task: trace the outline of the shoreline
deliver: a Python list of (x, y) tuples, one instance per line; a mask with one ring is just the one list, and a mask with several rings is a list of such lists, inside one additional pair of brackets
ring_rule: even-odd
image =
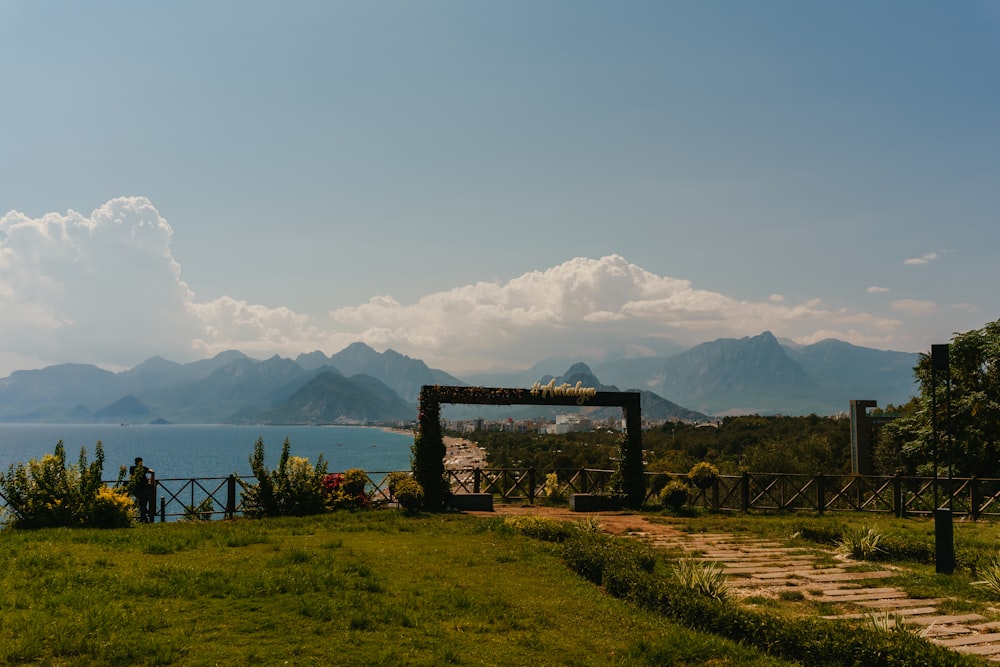
[[(458, 470), (487, 467), (487, 452), (476, 443), (464, 438), (443, 435), (442, 439), (445, 446), (445, 457), (444, 462), (446, 470)], [(389, 427), (383, 427), (386, 431), (414, 436), (415, 432), (409, 429), (401, 429)]]

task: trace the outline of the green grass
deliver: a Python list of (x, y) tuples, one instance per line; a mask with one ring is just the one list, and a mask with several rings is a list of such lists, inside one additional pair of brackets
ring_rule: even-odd
[(463, 515), (406, 516), (394, 511), (354, 513), (345, 512), (307, 518), (143, 525), (129, 530), (0, 530), (0, 663), (52, 665), (520, 665), (780, 665), (787, 664), (715, 636), (689, 630), (605, 595), (561, 564), (557, 545), (508, 532), (485, 529), (486, 521)]

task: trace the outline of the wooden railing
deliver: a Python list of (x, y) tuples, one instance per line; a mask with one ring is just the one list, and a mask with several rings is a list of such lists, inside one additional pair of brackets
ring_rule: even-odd
[[(807, 475), (747, 472), (740, 475), (720, 475), (708, 489), (692, 488), (691, 506), (718, 511), (750, 512), (757, 511), (802, 511), (820, 513), (847, 511), (889, 514), (897, 517), (933, 515), (935, 507), (950, 507), (955, 515), (973, 518), (1000, 518), (1000, 478), (946, 478), (844, 475)], [(490, 493), (500, 502), (536, 502), (544, 497), (547, 476), (553, 472), (557, 476), (560, 495), (600, 493), (608, 488), (614, 471), (603, 469), (470, 468), (445, 472), (454, 493)], [(214, 519), (235, 517), (243, 513), (241, 488), (237, 476), (226, 477), (157, 479), (156, 488), (157, 517), (161, 522), (187, 518)], [(367, 490), (375, 503), (393, 501), (387, 488), (388, 472), (366, 472), (368, 479)], [(655, 504), (655, 489), (647, 482), (646, 503)], [(0, 508), (6, 507), (6, 500), (0, 492)], [(655, 473), (646, 473), (648, 481)], [(673, 478), (686, 478), (681, 473)]]
[(981, 517), (1000, 517), (1000, 479), (986, 478), (942, 478), (890, 476), (832, 475), (806, 475), (763, 473), (745, 473), (735, 476), (721, 475), (709, 489), (694, 489), (693, 506), (722, 511), (810, 511), (820, 513), (842, 511), (869, 512), (891, 514), (897, 517), (931, 515), (936, 507), (950, 507), (956, 515), (977, 519)]

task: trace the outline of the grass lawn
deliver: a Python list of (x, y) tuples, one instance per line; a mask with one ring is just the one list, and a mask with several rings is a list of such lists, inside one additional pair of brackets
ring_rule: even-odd
[(60, 665), (780, 665), (787, 664), (714, 636), (688, 630), (610, 597), (572, 573), (559, 561), (559, 547), (511, 533), (484, 529), (490, 521), (463, 515), (406, 516), (392, 509), (360, 513), (340, 512), (316, 517), (143, 525), (131, 529), (0, 531), (0, 664)]

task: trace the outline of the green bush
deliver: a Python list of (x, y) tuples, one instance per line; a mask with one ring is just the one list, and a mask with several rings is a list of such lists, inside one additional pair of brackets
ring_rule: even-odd
[(708, 489), (715, 483), (719, 475), (719, 471), (717, 467), (710, 463), (703, 461), (694, 465), (689, 471), (687, 475), (689, 481), (695, 486), (700, 489)]
[(327, 494), (323, 484), (327, 474), (327, 464), (321, 454), (314, 468), (306, 458), (290, 456), (290, 442), (285, 439), (278, 467), (271, 472), (264, 464), (264, 444), (262, 438), (257, 440), (249, 463), (258, 484), (250, 484), (241, 480), (244, 514), (249, 517), (290, 516), (302, 516), (320, 513), (326, 509)]
[(560, 481), (557, 472), (552, 472), (547, 474), (541, 495), (547, 504), (560, 504), (566, 502), (568, 498), (566, 488)]
[(676, 480), (672, 480), (665, 485), (661, 490), (658, 497), (661, 504), (666, 507), (678, 510), (690, 500), (690, 490), (686, 483)]
[(550, 518), (527, 515), (516, 515), (504, 517), (504, 526), (514, 531), (536, 539), (552, 542), (563, 542), (577, 532), (579, 528), (568, 522)]
[(326, 474), (322, 481), (326, 507), (331, 510), (346, 509), (351, 509), (371, 506), (371, 497), (367, 492), (368, 477), (362, 469), (349, 469), (341, 473)]
[(652, 572), (656, 561), (655, 556), (648, 546), (635, 540), (621, 541), (605, 533), (586, 531), (579, 531), (563, 544), (562, 555), (563, 561), (574, 571), (593, 583), (603, 584), (606, 572), (625, 571), (631, 573), (637, 571)]
[(845, 530), (837, 544), (837, 552), (852, 559), (869, 561), (874, 560), (880, 555), (884, 553), (884, 549), (879, 545), (883, 538), (883, 534), (868, 526), (851, 526)]
[(184, 506), (183, 521), (206, 521), (211, 520), (212, 514), (215, 510), (214, 504), (210, 498), (207, 497), (198, 503)]
[(727, 579), (722, 565), (716, 562), (707, 562), (683, 559), (674, 564), (673, 571), (674, 578), (681, 586), (712, 598), (722, 600), (727, 598), (729, 594)]
[(982, 579), (971, 583), (975, 586), (981, 586), (985, 588), (995, 597), (1000, 597), (1000, 556), (994, 556), (988, 563), (980, 567), (977, 574)]
[(418, 511), (423, 506), (424, 498), (424, 492), (419, 482), (405, 472), (391, 472), (388, 477), (387, 487), (390, 494), (404, 510), (411, 512)]
[(70, 527), (123, 527), (131, 525), (134, 519), (134, 508), (124, 482), (124, 471), (120, 472), (118, 481), (113, 489), (108, 489), (102, 480), (104, 459), (103, 444), (98, 442), (95, 449), (95, 461), (88, 463), (85, 448), (81, 448), (79, 463), (67, 465), (63, 441), (58, 441), (53, 454), (47, 454), (40, 459), (32, 459), (26, 464), (10, 465), (6, 473), (0, 476), (0, 491), (7, 500), (7, 523), (17, 528)]
[(658, 498), (661, 491), (672, 478), (668, 473), (659, 472), (652, 475), (649, 480), (649, 486), (651, 497)]

